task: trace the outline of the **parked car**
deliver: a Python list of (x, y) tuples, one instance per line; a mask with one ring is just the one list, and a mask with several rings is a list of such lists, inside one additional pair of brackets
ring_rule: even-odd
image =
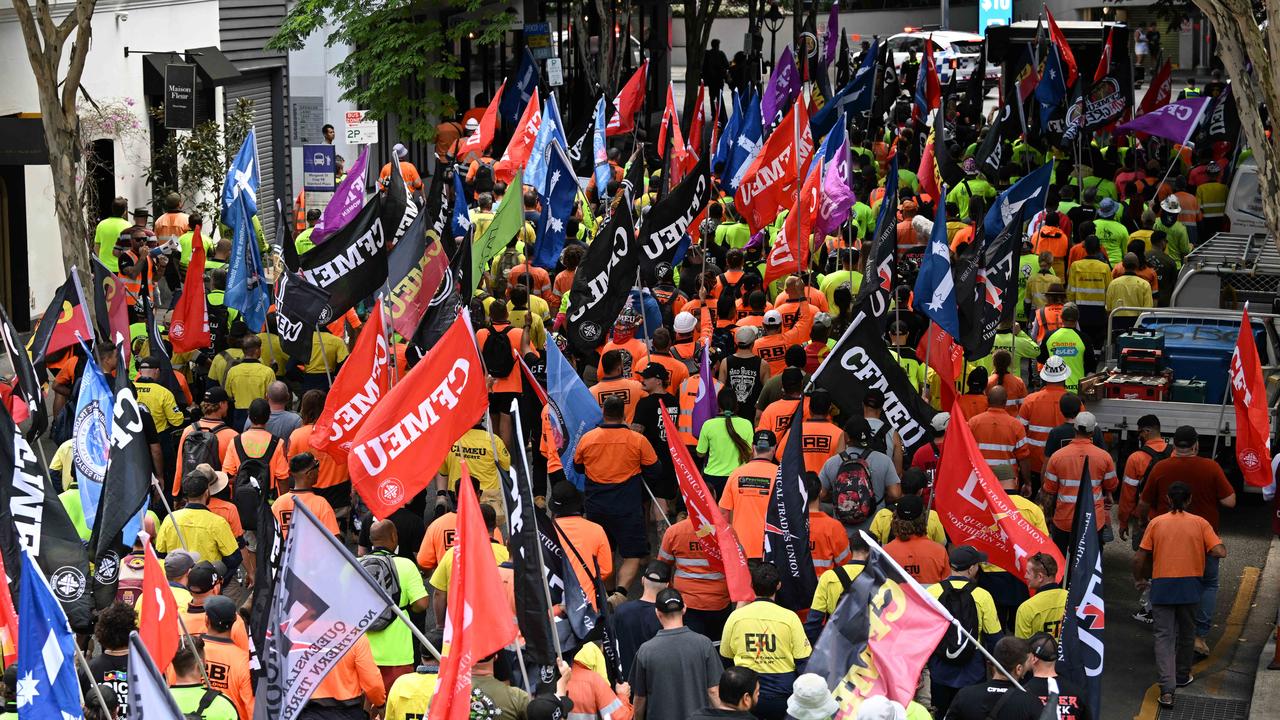
[[(895, 68), (899, 68), (907, 59), (910, 50), (915, 49), (917, 59), (922, 59), (925, 41), (932, 41), (934, 55), (942, 83), (950, 82), (953, 72), (960, 83), (967, 82), (980, 63), (985, 46), (984, 36), (978, 34), (955, 31), (909, 29), (904, 32), (891, 36), (887, 42)], [(1001, 76), (1000, 63), (987, 63), (985, 85), (989, 87), (997, 84)]]

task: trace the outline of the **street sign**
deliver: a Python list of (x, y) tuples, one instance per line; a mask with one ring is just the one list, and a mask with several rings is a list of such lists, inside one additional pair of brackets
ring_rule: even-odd
[(557, 87), (563, 85), (563, 79), (562, 64), (560, 58), (556, 57), (546, 59), (546, 75), (549, 87)]
[(304, 144), (302, 148), (303, 156), (303, 183), (305, 191), (332, 191), (335, 186), (335, 147), (327, 144)]
[(347, 111), (344, 116), (345, 126), (345, 139), (347, 144), (359, 145), (366, 144), (374, 144), (379, 141), (378, 132), (378, 124), (376, 120), (365, 119), (369, 111), (363, 110)]
[(183, 63), (165, 65), (165, 92), (164, 96), (165, 128), (172, 130), (193, 130), (195, 123), (195, 101), (196, 65)]
[(980, 0), (979, 11), (978, 32), (985, 35), (986, 29), (992, 26), (1009, 25), (1012, 17), (1012, 0)]
[(543, 22), (525, 23), (523, 28), (526, 44), (535, 59), (549, 59), (553, 54), (549, 23)]

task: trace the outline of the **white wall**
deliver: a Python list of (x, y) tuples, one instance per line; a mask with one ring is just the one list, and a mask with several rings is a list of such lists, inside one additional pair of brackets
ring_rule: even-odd
[[(147, 121), (142, 101), (144, 55), (123, 56), (123, 48), (154, 51), (176, 51), (219, 44), (219, 17), (217, 0), (143, 0), (131, 2), (100, 2), (93, 18), (93, 35), (82, 81), (83, 89), (97, 101), (129, 97), (137, 101), (133, 107), (141, 123)], [(67, 274), (61, 259), (52, 176), (48, 166), (27, 166), (25, 170), (31, 307), (32, 314), (41, 313)], [(0, 74), (0, 114), (36, 113), (40, 111), (35, 81), (26, 55), (25, 44), (11, 7), (6, 3), (0, 18), (0, 67), (7, 70)], [(129, 198), (131, 206), (148, 204), (151, 194), (144, 181), (144, 171), (150, 160), (149, 147), (143, 142), (131, 147), (116, 148), (116, 194)], [(119, 12), (128, 12), (127, 22), (116, 20)]]
[[(345, 45), (326, 46), (328, 27), (310, 37), (303, 50), (289, 52), (289, 84), (290, 98), (309, 97), (322, 98), (325, 122), (334, 125), (337, 137), (335, 141), (336, 153), (344, 157), (349, 169), (358, 156), (359, 147), (343, 144), (344, 112), (357, 109), (352, 103), (339, 99), (342, 93), (336, 78), (328, 72), (347, 58), (349, 48)], [(302, 188), (303, 168), (303, 154), (302, 143), (295, 138), (292, 142), (292, 174), (291, 185), (295, 195)], [(321, 141), (308, 138), (309, 142)]]

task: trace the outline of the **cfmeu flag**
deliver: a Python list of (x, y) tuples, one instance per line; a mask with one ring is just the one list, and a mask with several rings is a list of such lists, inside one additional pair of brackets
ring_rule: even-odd
[[(169, 336), (174, 353), (183, 353), (211, 346), (212, 342), (205, 296), (200, 292), (189, 292), (180, 295), (173, 309), (169, 331)], [(204, 242), (201, 236), (201, 226), (194, 228), (192, 243), (192, 253), (186, 272), (184, 287), (191, 288), (202, 288), (206, 259)]]
[[(934, 496), (934, 503), (947, 534), (954, 544), (970, 545), (987, 554), (991, 562), (1020, 580), (1024, 577), (1027, 559), (1039, 552), (1049, 554), (1058, 562), (1059, 582), (1066, 565), (1056, 545), (1025, 518), (1019, 508), (1005, 491), (982, 455), (967, 423), (959, 421), (950, 429), (938, 466)], [(952, 417), (964, 417), (960, 405), (952, 405)]]
[(754, 232), (772, 222), (779, 210), (790, 206), (795, 200), (795, 190), (801, 175), (815, 149), (809, 125), (808, 110), (805, 101), (799, 100), (769, 135), (763, 146), (739, 179), (735, 197), (735, 206)]
[[(960, 337), (955, 288), (951, 270), (951, 255), (946, 233), (946, 211), (943, 203), (938, 202), (932, 233), (914, 288), (914, 308), (928, 316), (954, 338)], [(946, 188), (942, 187), (940, 197), (945, 197)]]
[(427, 355), (388, 393), (373, 408), (352, 441), (348, 463), (353, 486), (376, 517), (386, 517), (406, 503), (431, 481), (431, 473), (423, 470), (438, 468), (453, 442), (477, 421), (487, 406), (488, 398), (484, 369), (477, 350), (467, 314), (463, 313)]
[(10, 690), (15, 696), (19, 717), (76, 720), (83, 718), (80, 691), (74, 659), (77, 649), (67, 618), (31, 554), (25, 550), (21, 553), (22, 569), (19, 596), (19, 637), (16, 670), (16, 687)]
[(1229, 377), (1237, 424), (1236, 457), (1241, 471), (1248, 485), (1266, 487), (1272, 483), (1269, 440), (1270, 436), (1270, 423), (1265, 382), (1246, 304), (1242, 315), (1241, 326), (1230, 364)]
[(382, 304), (378, 303), (374, 307), (347, 361), (342, 365), (326, 397), (324, 409), (315, 423), (311, 441), (312, 448), (327, 453), (339, 463), (346, 463), (352, 442), (389, 387), (388, 376), (389, 352), (384, 324)]
[(480, 120), (476, 132), (462, 139), (458, 147), (456, 156), (461, 159), (469, 153), (475, 153), (477, 157), (487, 149), (494, 139), (500, 106), (503, 98), (506, 84), (505, 79), (504, 82), (490, 102)]
[(580, 490), (584, 488), (585, 478), (574, 467), (573, 459), (579, 439), (588, 431), (602, 423), (601, 407), (555, 343), (547, 343), (547, 406), (553, 431), (558, 431), (560, 440), (556, 441), (566, 478)]
[(614, 112), (607, 124), (605, 132), (606, 136), (611, 136), (631, 132), (635, 127), (635, 115), (639, 110), (644, 98), (647, 79), (648, 61), (646, 60), (633, 74), (618, 94), (613, 102)]
[(444, 640), (448, 647), (441, 661), (436, 693), (430, 705), (429, 720), (466, 720), (470, 717), (472, 668), (476, 662), (496, 652), (516, 638), (517, 630), (490, 545), (490, 539), (466, 465), (464, 460), (458, 490), (458, 522), (444, 633)]
[[(1084, 695), (1090, 703), (1091, 716), (1099, 718), (1102, 690), (1101, 683), (1104, 661), (1105, 604), (1103, 596), (1102, 555), (1094, 502), (1077, 502), (1073, 523), (1072, 550), (1068, 595), (1062, 626), (1058, 666), (1063, 675), (1085, 690)], [(1085, 460), (1079, 487), (1092, 487), (1088, 461)]]

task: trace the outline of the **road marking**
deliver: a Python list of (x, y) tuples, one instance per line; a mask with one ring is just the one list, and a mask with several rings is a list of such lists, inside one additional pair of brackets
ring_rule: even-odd
[[(1225, 622), (1224, 633), (1211, 650), (1211, 654), (1193, 666), (1193, 675), (1198, 675), (1217, 663), (1226, 654), (1227, 650), (1238, 642), (1250, 609), (1260, 576), (1261, 570), (1256, 567), (1250, 566), (1243, 569), (1239, 589)], [(1160, 693), (1159, 685), (1154, 683), (1147, 689), (1139, 711), (1133, 720), (1156, 720), (1159, 709), (1158, 700)], [(1212, 694), (1216, 692), (1220, 684), (1221, 673), (1215, 673), (1215, 678), (1204, 687), (1207, 693)]]

